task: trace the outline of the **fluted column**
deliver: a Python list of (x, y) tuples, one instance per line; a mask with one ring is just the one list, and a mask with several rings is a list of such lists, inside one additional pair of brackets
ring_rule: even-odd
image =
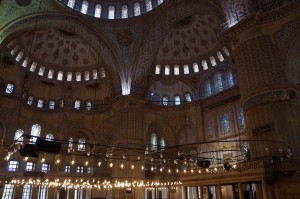
[[(245, 111), (248, 137), (249, 139), (258, 140), (272, 140), (286, 142), (296, 157), (300, 154), (300, 149), (294, 137), (300, 137), (300, 103), (292, 99), (294, 95), (295, 91), (291, 85), (288, 85), (285, 76), (282, 55), (272, 39), (271, 35), (266, 35), (259, 31), (255, 27), (241, 34), (240, 41), (234, 45), (234, 57), (238, 71), (240, 91), (242, 96), (241, 102)], [(251, 158), (276, 157), (275, 160), (287, 152), (288, 147), (285, 145), (267, 142), (255, 142), (250, 143), (250, 148)], [(282, 147), (284, 152), (279, 152)]]

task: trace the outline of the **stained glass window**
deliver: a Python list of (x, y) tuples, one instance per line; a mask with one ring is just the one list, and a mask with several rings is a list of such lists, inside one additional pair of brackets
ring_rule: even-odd
[(85, 0), (82, 2), (82, 3), (80, 12), (84, 14), (87, 14), (89, 5), (89, 2)]
[(242, 108), (240, 108), (238, 114), (237, 115), (238, 125), (239, 129), (245, 129), (245, 121), (244, 112)]
[(179, 75), (180, 74), (179, 67), (180, 66), (176, 65), (174, 67), (174, 75)]
[(134, 16), (136, 16), (140, 15), (140, 11), (141, 13), (140, 8), (140, 4), (141, 3), (138, 2), (134, 3)]
[(98, 79), (98, 75), (97, 70), (93, 70), (93, 78), (94, 80)]
[(235, 86), (234, 85), (234, 83), (232, 71), (228, 71), (228, 83), (229, 87)]
[(209, 81), (207, 81), (206, 84), (205, 88), (206, 92), (205, 91), (205, 96), (210, 96), (211, 94), (211, 85)]
[(181, 96), (177, 95), (175, 96), (174, 97), (175, 105), (180, 105), (181, 102), (180, 97)]
[(16, 58), (16, 61), (19, 62), (22, 58), (24, 55), (24, 53), (23, 52), (19, 52)]
[(31, 143), (35, 143), (37, 138), (38, 137), (40, 136), (41, 128), (41, 126), (37, 124), (34, 124), (31, 129), (31, 136), (32, 136), (34, 137), (31, 137), (30, 142)]
[(95, 12), (94, 15), (96, 18), (100, 18), (101, 17), (102, 7), (100, 4), (96, 4), (95, 8)]
[(203, 70), (207, 70), (208, 69), (208, 65), (206, 61), (204, 60), (201, 62)]
[(164, 2), (162, 1), (164, 0), (157, 0), (157, 4), (159, 5)]
[(227, 48), (227, 46), (226, 48), (224, 45), (223, 50), (226, 56), (229, 56), (230, 54)]
[(62, 98), (60, 101), (60, 108), (63, 108), (64, 106), (64, 100)]
[(90, 103), (92, 102), (88, 100), (87, 102), (86, 100), (86, 110), (91, 110), (92, 103)]
[(14, 89), (14, 85), (12, 83), (8, 83), (6, 87), (5, 92), (6, 93), (10, 94), (13, 93)]
[(25, 170), (28, 171), (34, 171), (35, 169), (35, 163), (33, 162), (27, 162), (26, 165)]
[(43, 99), (39, 99), (37, 105), (38, 108), (43, 108), (44, 104), (44, 100)]
[(169, 96), (163, 96), (163, 105), (166, 106), (169, 104)]
[(151, 138), (151, 151), (156, 151), (157, 149), (157, 137), (156, 133), (152, 133)]
[(227, 114), (224, 114), (221, 119), (221, 125), (222, 133), (224, 134), (229, 132), (230, 125), (229, 122), (229, 118)]
[(48, 78), (51, 79), (53, 78), (54, 70), (53, 69), (49, 69), (48, 74)]
[(46, 136), (46, 140), (50, 141), (54, 139), (54, 136), (51, 134), (47, 134)]
[(146, 6), (146, 10), (147, 12), (152, 10), (152, 1), (150, 0), (145, 0)]
[(68, 72), (67, 75), (67, 81), (72, 81), (72, 72)]
[(47, 199), (48, 193), (48, 187), (46, 186), (39, 186), (38, 199)]
[(78, 151), (85, 151), (85, 139), (82, 139), (82, 138), (78, 140)]
[(39, 70), (38, 75), (43, 76), (45, 71), (45, 66), (41, 66)]
[(160, 140), (160, 148), (161, 150), (165, 150), (166, 148), (166, 143), (164, 138), (163, 136)]
[(222, 61), (220, 62), (224, 61), (224, 58), (221, 52), (217, 52), (217, 54), (219, 61)]
[(212, 66), (216, 66), (216, 61), (214, 57), (212, 56), (210, 57), (210, 61), (212, 65)]
[(70, 138), (69, 141), (68, 146), (69, 150), (73, 150), (73, 138)]
[(114, 19), (115, 17), (115, 7), (113, 6), (109, 6), (108, 9), (108, 19)]
[(27, 100), (27, 104), (30, 105), (34, 104), (33, 103), (33, 96), (29, 96)]
[(184, 69), (184, 74), (189, 74), (189, 67), (186, 63), (183, 67)]
[(165, 75), (170, 75), (170, 67), (171, 66), (167, 65), (165, 67)]
[(5, 184), (2, 198), (5, 199), (13, 199), (14, 195), (14, 193), (15, 185), (11, 184)]
[(22, 195), (22, 199), (31, 199), (32, 190), (31, 185), (25, 184), (23, 188)]
[(199, 67), (197, 63), (193, 63), (193, 69), (195, 73), (198, 72), (199, 72)]
[(14, 137), (14, 141), (18, 141), (16, 142), (21, 143), (23, 142), (23, 137), (21, 136), (25, 133), (24, 132), (22, 129), (18, 129), (15, 133)]
[(217, 72), (214, 76), (214, 81), (215, 91), (218, 92), (222, 91), (223, 90), (222, 75), (220, 72)]
[(161, 68), (161, 66), (160, 65), (156, 65), (155, 70), (155, 74), (160, 74)]
[(79, 100), (75, 100), (74, 107), (76, 109), (80, 109), (81, 101)]
[(185, 96), (186, 102), (189, 103), (192, 101), (191, 94), (190, 93), (186, 93)]
[(50, 100), (49, 103), (49, 109), (53, 110), (55, 107), (55, 101), (54, 100)]
[(41, 165), (41, 171), (45, 173), (48, 173), (46, 172), (50, 171), (50, 164), (44, 163)]
[(18, 169), (19, 162), (17, 161), (9, 161), (8, 167), (8, 171), (17, 171)]
[(128, 6), (127, 5), (123, 5), (121, 9), (121, 18), (128, 18)]
[(101, 79), (102, 78), (105, 78), (106, 76), (104, 68), (100, 68), (99, 70)]
[(33, 62), (30, 68), (30, 71), (33, 72), (36, 70), (37, 64), (36, 62)]
[(11, 55), (15, 55), (18, 50), (19, 50), (19, 46), (18, 45), (14, 47), (11, 51)]
[(76, 81), (81, 81), (81, 72), (76, 72)]

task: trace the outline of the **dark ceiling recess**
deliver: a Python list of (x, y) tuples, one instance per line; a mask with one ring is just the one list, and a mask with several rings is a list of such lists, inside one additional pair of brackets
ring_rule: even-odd
[(10, 65), (14, 65), (14, 63), (9, 56), (4, 56), (2, 59), (5, 64)]
[(42, 83), (48, 86), (53, 86), (54, 84), (54, 83), (47, 81), (44, 80), (40, 82), (42, 82)]
[(99, 86), (99, 84), (97, 83), (93, 84), (89, 84), (85, 86), (92, 89), (97, 89)]
[(57, 30), (61, 33), (60, 34), (70, 37), (76, 36), (75, 35), (73, 32), (67, 31), (63, 29), (59, 29)]
[(177, 27), (182, 27), (187, 25), (190, 24), (191, 20), (192, 22), (192, 16), (188, 16), (179, 21), (174, 25)]
[(16, 4), (18, 4), (18, 5), (23, 7), (28, 6), (31, 2), (33, 0), (15, 0)]

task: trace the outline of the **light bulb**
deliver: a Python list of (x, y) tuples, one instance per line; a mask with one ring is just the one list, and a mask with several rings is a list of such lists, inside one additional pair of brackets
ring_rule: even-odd
[(123, 170), (124, 166), (124, 165), (123, 162), (120, 166)]
[(99, 168), (101, 166), (101, 162), (99, 160), (98, 165)]
[(179, 169), (176, 169), (176, 173), (179, 173)]
[(72, 166), (75, 162), (73, 159), (71, 162), (71, 164)]
[(171, 169), (168, 169), (168, 173), (171, 173)]
[(85, 163), (86, 166), (89, 164), (87, 160)]
[(56, 162), (58, 165), (60, 163), (60, 159), (57, 159)]
[(131, 165), (131, 169), (134, 169), (134, 165)]
[(109, 166), (112, 167), (113, 167), (113, 163), (110, 163)]
[(41, 158), (43, 159), (40, 161), (45, 162), (45, 158)]
[(141, 169), (144, 170), (144, 166), (141, 166)]

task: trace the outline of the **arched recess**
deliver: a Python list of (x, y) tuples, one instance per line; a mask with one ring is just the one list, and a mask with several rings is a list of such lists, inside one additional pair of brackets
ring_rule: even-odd
[[(192, 144), (197, 142), (197, 140), (199, 140), (196, 130), (195, 126), (194, 125), (189, 123), (190, 124), (185, 124), (181, 127), (180, 127), (176, 137), (177, 139), (177, 144), (180, 145), (184, 145), (179, 148), (179, 149), (182, 153), (183, 151), (186, 155), (194, 153), (194, 151), (197, 151), (197, 146)], [(189, 145), (190, 144), (192, 145)]]
[(169, 7), (166, 6), (165, 10), (161, 14), (156, 16), (157, 17), (151, 21), (155, 21), (145, 32), (143, 36), (143, 41), (140, 46), (135, 57), (133, 65), (132, 72), (134, 75), (132, 82), (133, 88), (139, 92), (144, 93), (145, 85), (147, 80), (148, 79), (144, 77), (149, 73), (150, 67), (153, 63), (153, 60), (161, 44), (165, 37), (178, 21), (186, 17), (194, 14), (205, 13), (210, 13), (214, 15), (217, 15), (220, 20), (224, 18), (222, 12), (208, 1), (192, 1), (188, 3), (184, 2), (175, 3)]
[(0, 30), (0, 43), (2, 44), (4, 40), (8, 41), (23, 32), (35, 30), (40, 29), (61, 29), (62, 27), (66, 30), (73, 33), (86, 40), (91, 47), (101, 54), (102, 61), (106, 67), (109, 71), (113, 79), (113, 87), (120, 88), (121, 84), (118, 72), (118, 66), (121, 65), (121, 62), (114, 51), (108, 43), (112, 43), (102, 36), (101, 30), (97, 30), (78, 17), (63, 14), (59, 13), (44, 13), (40, 14), (33, 14), (22, 17), (8, 23), (4, 28)]

